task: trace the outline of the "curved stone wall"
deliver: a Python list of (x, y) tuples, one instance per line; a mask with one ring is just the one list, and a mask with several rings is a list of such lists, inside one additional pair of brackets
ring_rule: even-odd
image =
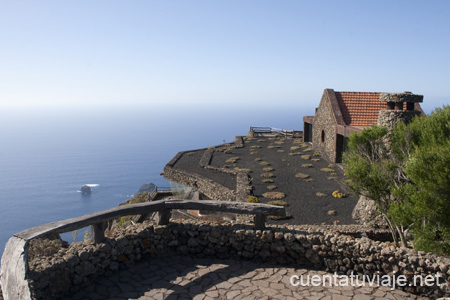
[[(395, 248), (390, 242), (382, 242), (359, 236), (366, 232), (368, 236), (383, 235), (387, 232), (378, 232), (365, 226), (331, 226), (319, 227), (297, 226), (272, 226), (266, 230), (255, 230), (249, 225), (220, 225), (201, 223), (173, 223), (161, 226), (146, 222), (112, 233), (104, 243), (97, 244), (81, 243), (75, 244), (66, 249), (62, 249), (52, 257), (41, 258), (30, 262), (30, 282), (35, 299), (49, 299), (65, 293), (73, 293), (94, 280), (97, 276), (113, 274), (120, 267), (130, 267), (143, 258), (160, 255), (185, 254), (222, 258), (235, 257), (268, 261), (273, 263), (320, 268), (341, 274), (373, 274), (404, 275), (410, 282), (414, 275), (434, 275), (440, 271), (443, 281), (448, 282), (450, 275), (450, 260), (410, 249)], [(405, 290), (425, 295), (441, 296), (448, 294), (448, 285), (421, 287), (408, 286)]]

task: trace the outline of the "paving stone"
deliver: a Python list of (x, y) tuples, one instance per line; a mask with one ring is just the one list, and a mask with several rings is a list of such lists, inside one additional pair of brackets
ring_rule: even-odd
[(287, 289), (283, 289), (279, 292), (281, 292), (281, 295), (286, 296), (292, 296), (292, 291), (291, 291)]
[(231, 291), (226, 294), (227, 298), (227, 300), (230, 300), (235, 298), (236, 296), (240, 295), (241, 291), (239, 290), (235, 290), (237, 291)]
[(351, 297), (337, 294), (333, 294), (332, 299), (333, 300), (351, 300)]
[(375, 297), (374, 296), (363, 294), (357, 294), (352, 297), (352, 300), (371, 300)]
[(216, 298), (220, 295), (219, 294), (217, 290), (215, 291), (209, 291), (205, 293), (207, 296), (212, 298)]
[(251, 279), (252, 280), (257, 280), (267, 278), (271, 275), (267, 274), (269, 273), (263, 272), (256, 275), (256, 276)]
[(249, 261), (217, 260), (206, 258), (199, 259), (194, 257), (175, 256), (174, 258), (164, 258), (150, 261), (144, 264), (137, 265), (127, 270), (121, 270), (97, 281), (93, 284), (75, 294), (72, 299), (87, 299), (91, 300), (110, 299), (122, 300), (133, 299), (147, 300), (154, 299), (180, 300), (185, 299), (208, 300), (221, 300), (288, 299), (353, 300), (379, 300), (384, 299), (399, 300), (416, 299), (424, 300), (428, 298), (418, 297), (400, 290), (391, 291), (389, 287), (377, 286), (334, 286), (325, 281), (326, 286), (291, 286), (290, 281), (290, 276), (295, 275), (311, 276), (315, 275), (322, 276), (331, 274), (321, 271), (280, 267), (264, 267)]
[(270, 288), (277, 289), (275, 290), (280, 290), (285, 289), (285, 285), (280, 283), (270, 283)]
[(127, 299), (133, 298), (134, 299), (138, 298), (141, 295), (137, 292), (127, 292), (123, 293), (116, 296), (121, 297)]
[(266, 295), (269, 296), (273, 296), (277, 294), (278, 292), (275, 290), (271, 288), (261, 287), (260, 286), (260, 290)]
[(242, 280), (242, 278), (238, 277), (234, 277), (232, 278), (231, 278), (227, 281), (232, 284), (233, 284)]
[(189, 293), (192, 295), (196, 295), (202, 292), (202, 286), (196, 285), (195, 286), (191, 286), (189, 289)]
[(267, 281), (263, 280), (257, 280), (259, 281), (254, 281), (252, 282), (258, 286), (263, 287), (267, 287), (265, 288), (269, 287), (269, 284), (271, 284)]
[(218, 289), (230, 289), (232, 286), (232, 284), (226, 281), (225, 281), (221, 283), (217, 285), (216, 285)]
[(258, 287), (254, 285), (250, 285), (252, 286), (249, 286), (243, 289), (242, 292), (244, 294), (245, 294), (249, 293), (258, 289)]

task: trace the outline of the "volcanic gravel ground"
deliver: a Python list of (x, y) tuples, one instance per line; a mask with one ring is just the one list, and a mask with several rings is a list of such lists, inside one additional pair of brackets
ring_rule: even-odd
[[(272, 138), (245, 138), (244, 148), (232, 148), (232, 153), (224, 153), (225, 147), (217, 149), (213, 154), (211, 165), (218, 167), (251, 169), (250, 174), (254, 188), (254, 194), (263, 203), (267, 203), (272, 200), (261, 196), (266, 192), (270, 192), (267, 187), (274, 184), (277, 188), (273, 192), (282, 192), (287, 195), (282, 200), (288, 203), (286, 209), (293, 218), (269, 222), (280, 224), (332, 224), (336, 222), (343, 224), (354, 224), (351, 214), (357, 202), (355, 198), (349, 195), (345, 198), (336, 198), (332, 196), (333, 191), (339, 190), (348, 194), (342, 182), (344, 176), (342, 170), (336, 166), (330, 167), (336, 171), (334, 175), (320, 170), (324, 168), (328, 168), (331, 163), (320, 156), (314, 156), (314, 150), (311, 149), (309, 144), (298, 143), (296, 139)], [(227, 174), (203, 169), (198, 165), (204, 151), (194, 151), (189, 155), (185, 154), (174, 166), (185, 171), (199, 174), (209, 178), (231, 189), (236, 190), (236, 178)], [(261, 174), (267, 173), (262, 169), (266, 167), (273, 168), (273, 183), (263, 183)], [(297, 172), (309, 175), (310, 181), (296, 177)], [(239, 157), (236, 163), (225, 162), (232, 157)], [(319, 192), (324, 193), (326, 197), (320, 197), (315, 194)], [(303, 155), (310, 155), (310, 160), (300, 157)], [(262, 161), (268, 162), (268, 166), (260, 165)], [(302, 167), (303, 164), (311, 164), (313, 167)], [(300, 147), (292, 151), (291, 147)], [(321, 159), (315, 162), (311, 159)], [(296, 155), (288, 155), (293, 152)], [(258, 157), (260, 161), (255, 161)]]

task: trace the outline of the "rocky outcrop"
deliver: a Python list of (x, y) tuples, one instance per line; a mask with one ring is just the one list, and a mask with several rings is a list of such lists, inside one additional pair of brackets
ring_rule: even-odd
[(92, 190), (90, 186), (86, 185), (85, 185), (81, 187), (80, 191), (83, 195), (87, 195), (91, 194)]
[(152, 192), (156, 187), (156, 185), (152, 183), (148, 183), (150, 184), (143, 184), (139, 190), (138, 192), (140, 193), (145, 192)]
[(367, 225), (382, 226), (382, 227), (387, 226), (387, 223), (378, 211), (375, 201), (367, 198), (361, 195), (352, 213), (352, 218), (358, 223), (363, 225)]

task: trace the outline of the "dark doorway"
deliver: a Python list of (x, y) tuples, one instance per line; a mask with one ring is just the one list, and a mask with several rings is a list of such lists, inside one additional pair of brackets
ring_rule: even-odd
[(312, 135), (313, 133), (312, 128), (313, 130), (313, 125), (305, 122), (304, 125), (304, 142), (312, 142)]
[(346, 149), (347, 148), (348, 138), (343, 136), (339, 134), (337, 134), (336, 139), (336, 161), (337, 163), (341, 163), (342, 161), (342, 156)]

